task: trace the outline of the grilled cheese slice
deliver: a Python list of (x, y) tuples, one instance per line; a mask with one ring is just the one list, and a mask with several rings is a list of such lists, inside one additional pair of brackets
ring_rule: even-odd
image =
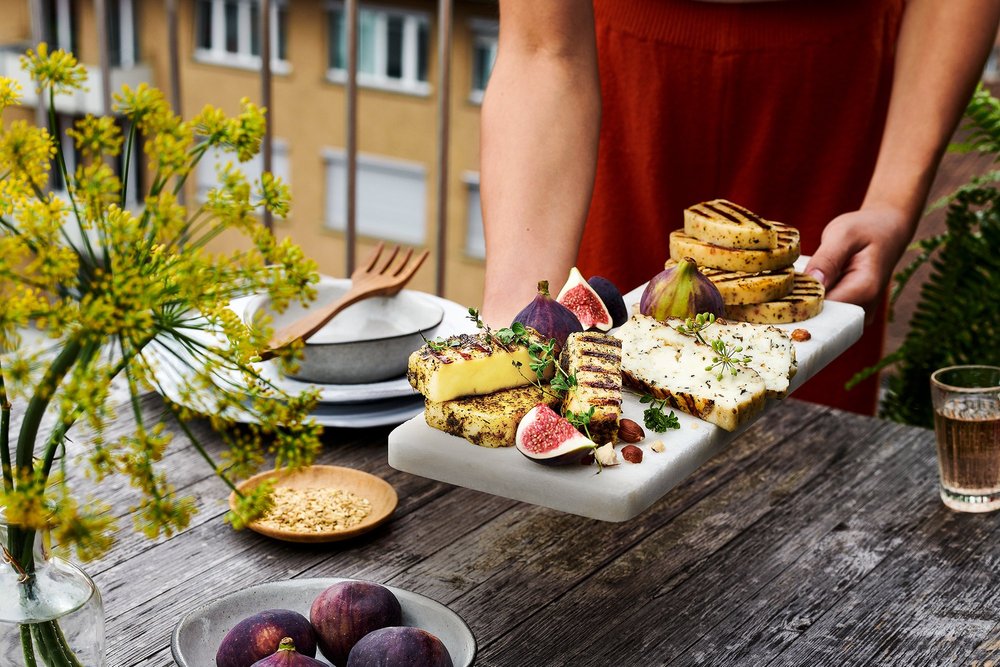
[[(751, 273), (704, 267), (699, 267), (699, 271), (714, 284), (719, 291), (726, 306), (761, 303), (780, 299), (789, 294), (793, 288), (795, 271), (792, 267), (781, 269)], [(670, 269), (678, 264), (673, 260), (668, 260), (665, 264), (665, 268)]]
[(723, 199), (717, 199), (697, 204), (684, 210), (684, 230), (687, 235), (699, 240), (719, 246), (738, 249), (770, 249), (778, 247), (778, 234), (775, 223), (766, 220), (745, 208)]
[(778, 270), (791, 266), (800, 255), (800, 233), (794, 228), (773, 223), (778, 235), (776, 248), (758, 250), (729, 248), (699, 240), (679, 230), (672, 232), (669, 237), (670, 258), (678, 262), (683, 258), (691, 258), (701, 267), (706, 267), (750, 273)]
[[(527, 385), (536, 380), (535, 374), (530, 368), (530, 359), (527, 347), (523, 345), (504, 346), (486, 333), (454, 335), (441, 342), (429, 342), (411, 354), (408, 364), (407, 377), (412, 387), (431, 401), (438, 402), (447, 401), (466, 396), (482, 395)], [(537, 333), (530, 329), (530, 335), (540, 343), (544, 342)], [(553, 370), (550, 366), (544, 379), (549, 379)]]
[(461, 437), (478, 446), (492, 448), (514, 446), (516, 430), (521, 418), (536, 405), (542, 402), (558, 412), (561, 401), (560, 397), (551, 392), (533, 385), (500, 391), (485, 395), (440, 402), (426, 400), (424, 414), (426, 423), (433, 428)]
[(621, 342), (614, 336), (598, 332), (578, 332), (569, 334), (559, 362), (569, 375), (576, 377), (576, 385), (569, 390), (563, 402), (564, 413), (584, 414), (595, 408), (586, 429), (594, 443), (616, 442), (622, 403)]
[(803, 321), (820, 313), (825, 295), (823, 284), (808, 274), (796, 273), (793, 289), (789, 294), (779, 299), (757, 304), (726, 306), (726, 314), (729, 319), (761, 324), (789, 323)]

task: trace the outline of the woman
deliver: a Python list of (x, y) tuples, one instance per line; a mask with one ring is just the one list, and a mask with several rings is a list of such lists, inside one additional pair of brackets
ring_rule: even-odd
[(668, 253), (668, 233), (682, 226), (683, 208), (708, 199), (725, 198), (801, 230), (803, 254), (813, 255), (806, 270), (825, 283), (828, 298), (864, 306), (868, 323), (864, 339), (795, 395), (866, 414), (875, 411), (877, 388), (874, 380), (847, 393), (843, 382), (880, 358), (884, 324), (884, 295), (892, 270), (912, 238), (940, 157), (980, 74), (997, 29), (1000, 7), (998, 0), (794, 0), (771, 2), (712, 2), (700, 0), (500, 0), (499, 54), (483, 104), (481, 187), (488, 248), (484, 313), (488, 321), (504, 325), (532, 296), (539, 278), (559, 286), (575, 263), (585, 275), (603, 274), (628, 291), (661, 270)]

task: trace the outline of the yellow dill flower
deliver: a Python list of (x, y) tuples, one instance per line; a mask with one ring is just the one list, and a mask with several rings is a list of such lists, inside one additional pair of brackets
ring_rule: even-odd
[(8, 177), (20, 177), (32, 188), (42, 189), (47, 182), (51, 161), (56, 153), (55, 145), (46, 129), (36, 127), (23, 120), (19, 120), (12, 123), (0, 133), (0, 167), (8, 169)]
[(0, 77), (0, 112), (11, 106), (19, 104), (21, 96), (21, 87), (18, 82), (8, 77)]
[(177, 240), (187, 227), (187, 212), (184, 206), (179, 203), (176, 196), (169, 192), (163, 191), (159, 195), (147, 197), (145, 201), (145, 211), (149, 217), (151, 229), (155, 230), (154, 242), (160, 244), (169, 244)]
[(82, 208), (83, 214), (89, 222), (102, 220), (104, 209), (119, 200), (121, 195), (121, 182), (110, 166), (102, 162), (95, 162), (88, 165), (77, 167), (73, 192), (78, 206)]
[(39, 91), (50, 88), (57, 94), (80, 89), (87, 79), (87, 71), (72, 54), (60, 49), (50, 53), (47, 43), (43, 42), (38, 44), (37, 51), (29, 50), (20, 59), (22, 69), (26, 71), (36, 83)]
[(179, 117), (170, 114), (161, 120), (157, 132), (145, 145), (145, 151), (150, 160), (149, 167), (151, 171), (158, 172), (161, 177), (165, 178), (176, 175), (181, 176), (187, 173), (190, 168), (190, 157), (189, 152), (194, 140), (193, 132), (189, 124), (181, 121)]
[(277, 216), (286, 217), (290, 211), (291, 197), (289, 188), (280, 178), (269, 172), (263, 172), (258, 185), (258, 196), (263, 206)]
[(85, 509), (81, 510), (79, 503), (67, 493), (56, 504), (51, 533), (54, 542), (62, 547), (72, 546), (77, 557), (84, 562), (94, 560), (108, 551), (112, 544), (112, 535), (117, 523), (111, 510), (111, 506), (93, 499), (88, 500)]
[(25, 474), (15, 474), (18, 481), (15, 488), (0, 491), (0, 507), (4, 507), (7, 522), (31, 529), (40, 530), (46, 530), (50, 525), (50, 511), (49, 504), (45, 495), (46, 485), (46, 479), (39, 473), (29, 472)]
[(162, 92), (149, 86), (145, 83), (140, 83), (134, 90), (128, 85), (123, 86), (121, 92), (114, 95), (115, 104), (113, 109), (133, 121), (142, 132), (152, 132), (157, 131), (162, 123), (171, 115), (169, 106)]
[(265, 117), (266, 109), (256, 106), (247, 98), (241, 98), (241, 114), (229, 120), (222, 144), (236, 151), (239, 162), (245, 162), (251, 159), (259, 152), (266, 129)]
[(214, 145), (224, 138), (229, 128), (227, 117), (223, 111), (211, 105), (206, 105), (199, 114), (192, 119), (191, 123), (197, 135), (206, 139), (210, 145)]
[(77, 121), (74, 128), (69, 129), (67, 133), (74, 141), (76, 149), (89, 159), (96, 159), (103, 155), (116, 156), (120, 153), (124, 139), (121, 130), (113, 116), (97, 117), (89, 114), (83, 118)]

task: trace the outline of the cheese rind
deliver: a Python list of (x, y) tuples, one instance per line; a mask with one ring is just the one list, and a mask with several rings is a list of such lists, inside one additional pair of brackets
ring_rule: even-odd
[(476, 445), (490, 448), (514, 446), (517, 427), (523, 416), (540, 402), (558, 411), (561, 399), (556, 395), (533, 385), (482, 395), (441, 402), (425, 401), (425, 423), (434, 428), (461, 437)]
[[(795, 271), (792, 267), (754, 273), (750, 273), (705, 267), (699, 267), (699, 271), (715, 285), (727, 306), (760, 303), (779, 299), (789, 294), (793, 288)], [(674, 260), (668, 260), (664, 267), (668, 269), (678, 265)]]
[(738, 249), (770, 249), (778, 246), (778, 234), (775, 223), (766, 220), (745, 208), (724, 199), (717, 199), (697, 204), (684, 210), (684, 230), (686, 234), (696, 239), (719, 246)]
[[(465, 334), (448, 338), (441, 344), (427, 343), (409, 357), (407, 376), (411, 386), (428, 400), (438, 402), (447, 401), (466, 396), (489, 394), (498, 391), (528, 385), (537, 379), (530, 367), (530, 359), (527, 347), (523, 345), (512, 345), (505, 348), (484, 333), (472, 335)], [(541, 338), (532, 332), (533, 337), (540, 343)], [(546, 380), (552, 375), (550, 367)]]
[(807, 274), (796, 273), (792, 291), (782, 298), (762, 303), (754, 304), (726, 306), (727, 317), (734, 320), (760, 324), (770, 324), (799, 322), (815, 316), (821, 312), (825, 293), (822, 283)]
[(670, 258), (678, 262), (683, 258), (692, 258), (699, 266), (752, 273), (780, 269), (791, 266), (800, 255), (800, 233), (794, 228), (774, 223), (778, 234), (778, 242), (775, 248), (758, 250), (729, 248), (705, 242), (690, 236), (679, 230), (672, 232), (669, 236)]

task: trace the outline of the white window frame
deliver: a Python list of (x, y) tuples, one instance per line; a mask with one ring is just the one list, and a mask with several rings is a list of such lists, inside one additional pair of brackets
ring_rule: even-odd
[(468, 24), (472, 37), (471, 41), (470, 68), (472, 79), (469, 83), (470, 87), (469, 102), (478, 105), (482, 104), (485, 88), (475, 88), (475, 56), (477, 48), (484, 47), (491, 53), (491, 71), (496, 58), (498, 43), (499, 25), (497, 21), (475, 18), (469, 20)]
[(71, 0), (55, 0), (54, 5), (55, 15), (56, 33), (55, 37), (60, 48), (69, 51), (72, 47), (74, 41), (73, 36), (74, 29), (73, 22), (73, 16)]
[[(429, 81), (418, 80), (419, 44), (419, 27), (422, 22), (426, 26), (428, 34), (428, 52), (430, 48), (430, 15), (425, 12), (406, 10), (387, 6), (366, 4), (359, 6), (359, 24), (361, 14), (367, 12), (375, 15), (374, 54), (374, 73), (358, 71), (357, 80), (359, 86), (428, 97), (432, 91)], [(403, 18), (403, 47), (402, 62), (403, 70), (401, 79), (390, 78), (386, 75), (387, 63), (387, 26), (389, 17)], [(332, 82), (342, 84), (346, 83), (347, 77), (346, 69), (330, 67), (328, 62), (327, 79)], [(344, 3), (339, 1), (327, 2), (327, 12), (344, 11)], [(333, 35), (327, 34), (327, 39), (331, 40)], [(430, 52), (427, 56), (429, 70)]]
[(112, 0), (117, 6), (119, 18), (119, 63), (115, 66), (124, 68), (135, 66), (138, 62), (138, 55), (136, 51), (135, 11), (134, 0)]
[[(237, 2), (237, 53), (226, 50), (226, 28), (225, 7), (227, 0), (198, 0), (210, 2), (212, 13), (211, 25), (212, 29), (210, 48), (203, 48), (195, 42), (194, 59), (199, 62), (259, 71), (261, 64), (261, 57), (251, 53), (252, 33), (251, 4), (260, 4), (258, 0), (228, 0)], [(290, 4), (287, 0), (277, 0), (270, 5), (272, 15), (270, 25), (272, 52), (271, 66), (274, 73), (287, 74), (291, 72), (291, 62), (278, 58), (280, 33), (278, 16), (279, 6), (287, 11)], [(196, 25), (195, 29), (200, 31), (201, 26)]]
[[(380, 229), (374, 234), (369, 230), (363, 229), (364, 223), (361, 218), (363, 202), (357, 201), (357, 234), (364, 236), (415, 245), (424, 245), (427, 239), (427, 167), (421, 163), (368, 154), (359, 154), (357, 158), (358, 178), (362, 178), (366, 167), (378, 170), (416, 176), (422, 181), (424, 192), (418, 215), (418, 224), (413, 226), (414, 234), (393, 234)], [(325, 148), (320, 151), (324, 166), (324, 185), (325, 195), (323, 224), (325, 229), (342, 234), (346, 228), (346, 220), (338, 219), (336, 210), (331, 201), (332, 194), (327, 186), (329, 176), (327, 172), (334, 164), (338, 164), (346, 170), (346, 153), (343, 149)]]
[[(465, 172), (462, 176), (462, 181), (465, 186), (466, 196), (466, 230), (464, 244), (464, 252), (468, 258), (478, 260), (486, 260), (485, 237), (481, 204), (480, 176), (478, 172)], [(470, 200), (473, 189), (477, 192), (480, 205), (477, 211), (473, 211)], [(475, 230), (472, 225), (474, 221), (479, 223), (479, 229)]]

